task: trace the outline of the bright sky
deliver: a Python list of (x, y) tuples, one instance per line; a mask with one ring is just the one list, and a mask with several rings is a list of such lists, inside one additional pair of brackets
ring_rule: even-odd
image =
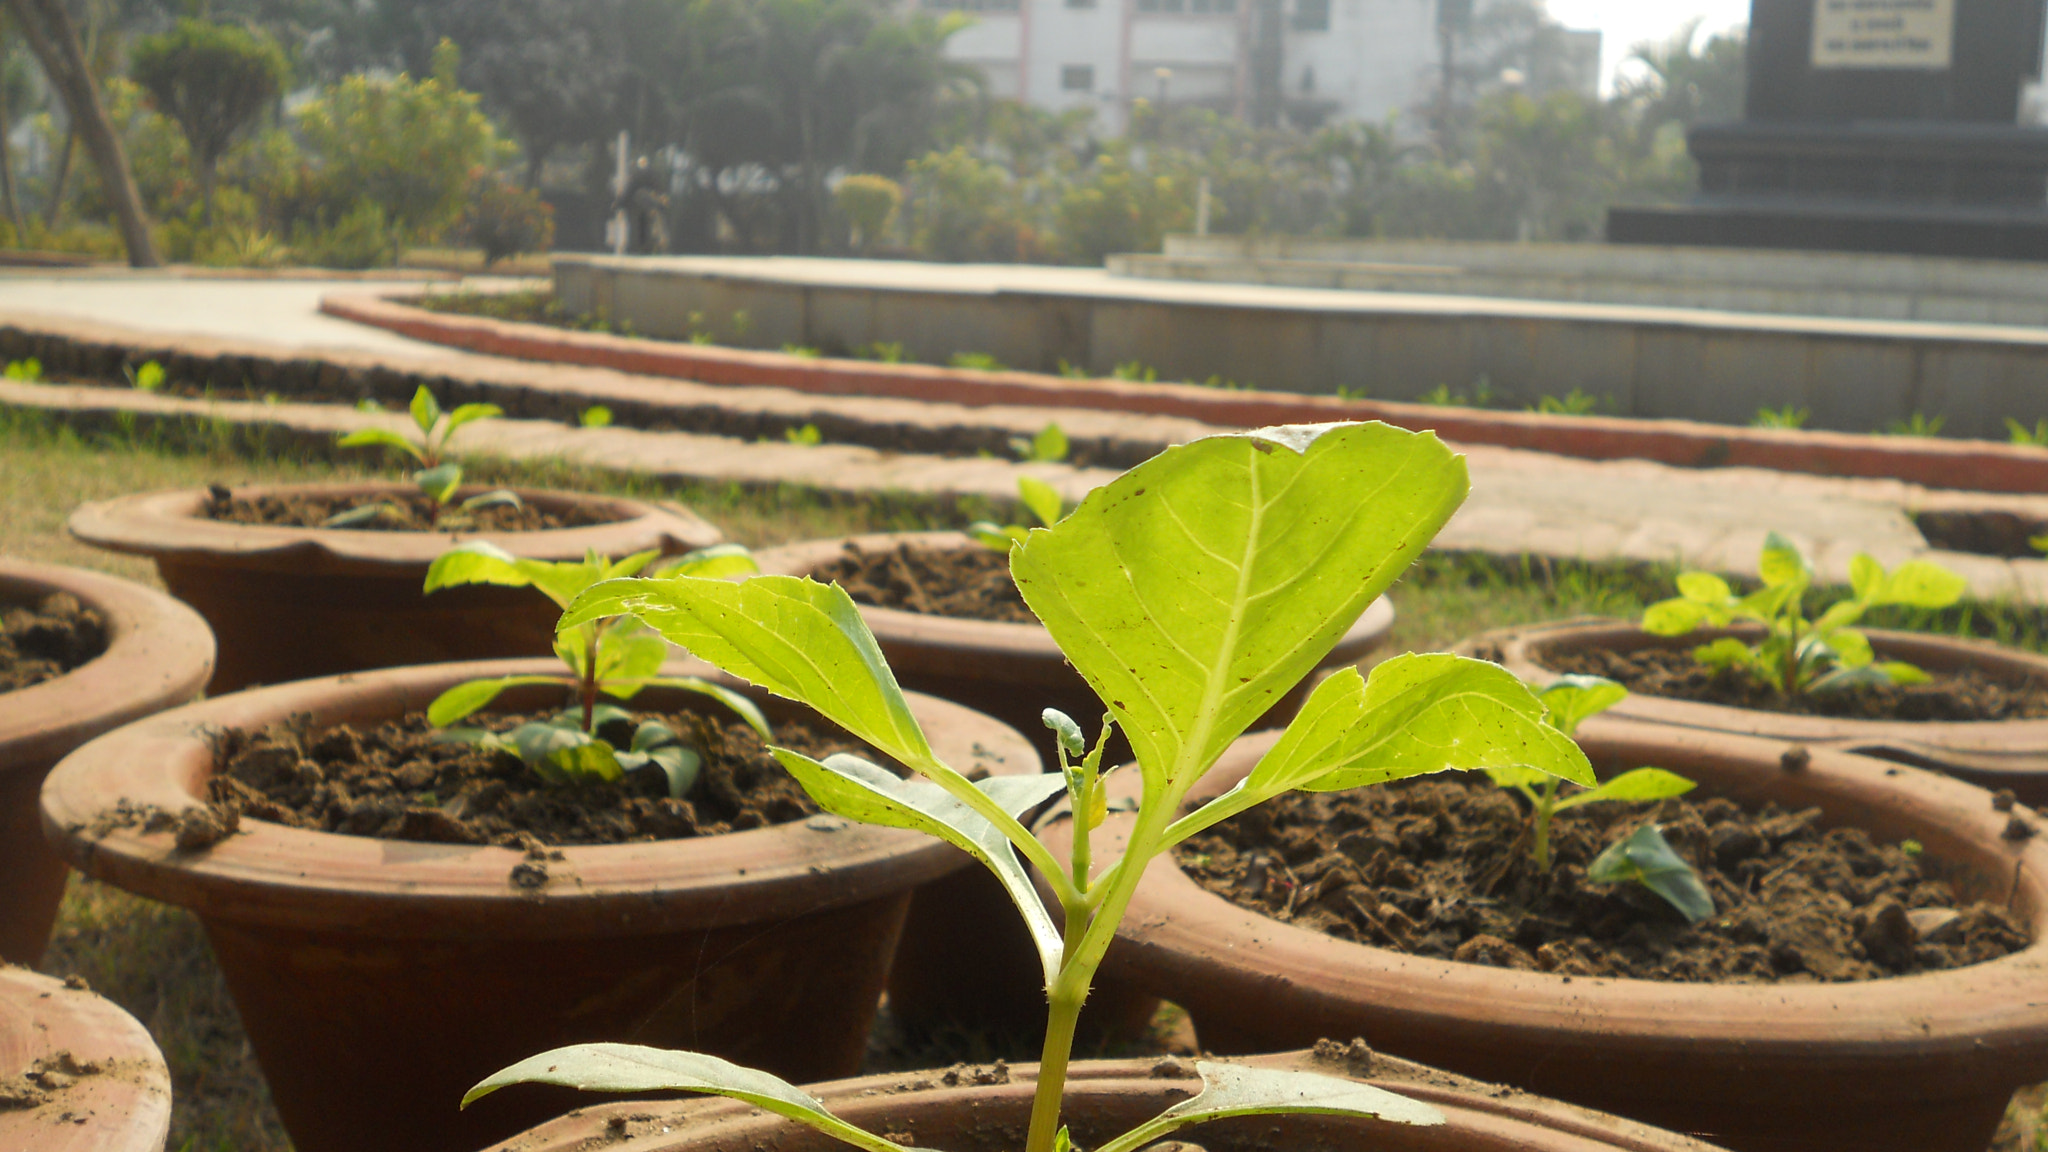
[(1602, 53), (1602, 90), (1610, 90), (1617, 67), (1639, 41), (1666, 39), (1688, 20), (1702, 18), (1702, 35), (1748, 23), (1750, 0), (1548, 0), (1547, 8), (1553, 18), (1571, 28), (1596, 28), (1603, 32)]

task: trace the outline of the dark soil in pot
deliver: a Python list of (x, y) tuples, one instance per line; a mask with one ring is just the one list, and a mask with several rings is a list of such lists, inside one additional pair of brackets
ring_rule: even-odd
[[(1483, 778), (1417, 780), (1344, 794), (1293, 794), (1233, 818), (1179, 847), (1177, 860), (1204, 887), (1243, 907), (1343, 939), (1422, 956), (1567, 975), (1695, 982), (1854, 981), (1963, 967), (2015, 953), (2029, 942), (2022, 927), (1993, 904), (1960, 902), (1938, 863), (1852, 828), (1817, 829), (1818, 808), (1794, 812), (1769, 803), (1750, 811), (1725, 798), (1665, 801), (1655, 813), (1623, 802), (1588, 805), (1558, 813), (1552, 824), (1553, 866), (1543, 871), (1529, 858), (1525, 804)], [(1588, 885), (1585, 865), (1652, 815), (1713, 894), (1719, 913), (1694, 925), (1641, 885)]]
[(857, 603), (927, 614), (1010, 623), (1037, 624), (1037, 618), (1029, 611), (1011, 578), (1007, 554), (988, 548), (940, 550), (914, 547), (906, 542), (886, 551), (869, 551), (850, 541), (840, 558), (815, 570), (816, 580), (839, 583)]
[(323, 529), (331, 517), (374, 503), (382, 509), (376, 517), (359, 523), (331, 526), (347, 530), (390, 531), (504, 532), (567, 529), (619, 522), (617, 518), (585, 505), (548, 508), (530, 504), (489, 506), (465, 511), (455, 503), (442, 507), (424, 494), (387, 495), (370, 502), (358, 497), (313, 493), (260, 494), (253, 497), (237, 497), (227, 488), (215, 484), (209, 490), (209, 499), (202, 510), (207, 519), (229, 523)]
[(1738, 669), (1708, 667), (1694, 658), (1690, 650), (1651, 647), (1625, 651), (1604, 648), (1542, 649), (1536, 654), (1542, 665), (1557, 672), (1600, 675), (1624, 684), (1631, 692), (1775, 712), (1861, 719), (1917, 721), (1997, 721), (2048, 717), (2048, 683), (2000, 679), (1977, 669), (1929, 670), (1926, 683), (1860, 686), (1833, 691), (1790, 696)]
[(36, 603), (0, 608), (0, 693), (22, 689), (50, 680), (82, 666), (105, 651), (108, 642), (106, 621), (68, 593), (55, 593)]

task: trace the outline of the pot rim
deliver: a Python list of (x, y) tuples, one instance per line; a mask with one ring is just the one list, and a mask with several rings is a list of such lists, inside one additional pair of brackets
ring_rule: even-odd
[[(526, 856), (512, 848), (384, 840), (301, 829), (249, 819), (240, 832), (204, 851), (179, 852), (173, 832), (92, 826), (121, 801), (173, 813), (202, 806), (196, 792), (214, 765), (207, 732), (223, 727), (261, 727), (309, 713), (316, 723), (372, 722), (422, 708), (448, 686), (483, 677), (557, 671), (558, 660), (526, 659), (465, 662), (353, 673), (234, 693), (152, 717), (99, 738), (62, 760), (44, 783), (41, 808), (45, 836), (80, 871), (132, 891), (226, 920), (314, 930), (339, 924), (401, 936), (449, 939), (481, 930), (526, 938), (642, 934), (678, 925), (697, 927), (750, 923), (846, 905), (936, 878), (971, 862), (954, 847), (915, 831), (852, 823), (828, 816), (704, 838), (564, 847), (548, 852), (549, 883), (531, 891), (512, 886), (508, 876)], [(964, 770), (977, 763), (1000, 773), (1039, 771), (1038, 757), (1020, 735), (992, 718), (935, 697), (906, 693), (937, 752)], [(766, 693), (691, 659), (673, 658), (663, 672), (716, 679), (773, 705)]]
[(0, 771), (42, 769), (90, 738), (197, 696), (211, 675), (216, 653), (213, 633), (193, 609), (162, 592), (99, 572), (0, 557), (0, 596), (10, 601), (21, 596), (66, 592), (100, 613), (107, 626), (107, 647), (99, 656), (63, 675), (23, 689), (0, 694)]
[[(82, 1061), (113, 1063), (107, 1073), (81, 1077), (50, 1105), (22, 1111), (0, 1111), (0, 1145), (36, 1148), (42, 1152), (142, 1152), (163, 1149), (171, 1120), (171, 1083), (163, 1057), (147, 1031), (129, 1013), (94, 993), (21, 967), (0, 964), (0, 1023), (19, 1013), (17, 1022), (31, 1025), (18, 1032), (0, 1027), (0, 1075), (14, 1075), (36, 1060), (63, 1051)], [(45, 1115), (53, 1107), (63, 1109), (60, 1117)], [(35, 1143), (12, 1144), (10, 1140), (31, 1138)]]
[[(1753, 733), (1814, 742), (1839, 741), (1867, 748), (1889, 744), (1928, 745), (1984, 755), (2015, 754), (2011, 744), (2016, 739), (2037, 740), (2048, 748), (2048, 718), (1974, 721), (1879, 720), (1786, 713), (1636, 693), (1613, 708), (1611, 715), (1692, 728)], [(1500, 647), (1500, 663), (1539, 690), (1561, 674), (1539, 663), (1538, 650), (1567, 641), (1593, 647), (1676, 646), (1688, 638), (1654, 636), (1628, 621), (1599, 617), (1583, 617), (1486, 633), (1459, 644), (1460, 652), (1490, 643)], [(2010, 678), (2036, 677), (2048, 683), (2048, 657), (1985, 641), (1885, 629), (1862, 629), (1879, 653), (1937, 667), (1961, 664), (1987, 665)], [(1741, 634), (1745, 629), (1702, 630), (1702, 636)]]
[[(109, 550), (173, 560), (199, 558), (239, 567), (272, 567), (283, 563), (319, 572), (346, 570), (391, 575), (426, 566), (456, 543), (483, 539), (521, 558), (579, 561), (589, 549), (614, 557), (649, 549), (676, 553), (723, 542), (722, 532), (686, 507), (672, 502), (652, 502), (569, 490), (513, 488), (523, 499), (543, 507), (585, 506), (611, 511), (621, 519), (582, 527), (513, 532), (378, 531), (242, 524), (212, 520), (197, 514), (209, 495), (204, 487), (134, 494), (82, 505), (70, 515), (66, 526), (75, 538)], [(369, 496), (417, 492), (415, 486), (394, 480), (238, 486), (236, 492), (262, 495), (284, 493)]]
[[(1848, 1054), (1874, 1066), (1907, 1055), (1918, 1063), (1937, 1050), (1961, 1058), (1952, 1063), (2011, 1072), (2014, 1060), (2048, 1074), (2048, 838), (2008, 841), (2001, 836), (2011, 814), (1993, 810), (1989, 792), (1943, 775), (1816, 748), (1805, 771), (1787, 772), (1779, 765), (1786, 744), (1757, 737), (1699, 732), (1602, 716), (1587, 721), (1579, 736), (1595, 757), (1658, 763), (1658, 750), (1710, 759), (1730, 776), (1751, 775), (1750, 790), (1764, 791), (1764, 781), (1794, 782), (1801, 806), (1830, 797), (1853, 816), (1823, 825), (1885, 819), (1914, 824), (1930, 854), (1978, 869), (1991, 860), (2019, 876), (2013, 894), (2033, 939), (2021, 952), (1971, 967), (1868, 981), (1830, 984), (1696, 984), (1607, 977), (1572, 977), (1421, 957), (1338, 939), (1254, 913), (1202, 888), (1167, 856), (1154, 861), (1131, 904), (1111, 962), (1142, 970), (1165, 964), (1215, 969), (1244, 941), (1262, 946), (1257, 969), (1325, 998), (1375, 1003), (1420, 1019), (1546, 1036), (1551, 1043), (1593, 1048), (1624, 1042), (1679, 1053), (1736, 1053), (1750, 1063), (1805, 1061)], [(1240, 737), (1231, 758), (1197, 785), (1190, 799), (1214, 795), (1243, 776), (1279, 733)], [(1039, 834), (1062, 860), (1068, 850), (1066, 809), (1058, 808), (1039, 823)], [(1134, 820), (1129, 813), (1111, 812), (1095, 855), (1107, 861)], [(1136, 792), (1131, 773), (1112, 787), (1118, 797)]]
[[(1329, 1060), (1312, 1051), (1298, 1050), (1219, 1061), (1264, 1068), (1304, 1071), (1359, 1080), (1439, 1107), (1454, 1126), (1468, 1126), (1497, 1140), (1519, 1136), (1516, 1146), (1579, 1152), (1722, 1152), (1719, 1146), (1638, 1122), (1501, 1085), (1487, 1083), (1377, 1052), (1361, 1075), (1341, 1060)], [(670, 1150), (752, 1139), (759, 1148), (763, 1136), (795, 1123), (723, 1097), (696, 1096), (678, 1100), (635, 1100), (587, 1105), (490, 1148), (484, 1152), (565, 1152), (583, 1148), (588, 1133), (621, 1122), (649, 1121), (677, 1129), (672, 1140), (632, 1145)], [(993, 1090), (1016, 1096), (1037, 1083), (1037, 1064), (1011, 1065), (1008, 1085), (948, 1087), (933, 1081), (934, 1071), (876, 1074), (803, 1086), (805, 1091), (834, 1111), (883, 1099), (908, 1102), (920, 1096), (939, 1104), (965, 1098), (974, 1106)], [(1068, 1096), (1089, 1096), (1141, 1087), (1164, 1093), (1170, 1085), (1198, 1085), (1193, 1079), (1164, 1079), (1155, 1074), (1161, 1058), (1077, 1060), (1068, 1068)], [(1177, 1058), (1192, 1073), (1193, 1060)], [(1555, 1142), (1533, 1143), (1551, 1133)]]
[[(1062, 679), (1073, 676), (1060, 649), (1042, 624), (983, 620), (920, 613), (860, 603), (858, 609), (879, 641), (885, 645), (967, 650), (993, 654), (999, 658), (1036, 662), (1053, 668)], [(849, 543), (868, 551), (888, 550), (905, 543), (931, 550), (982, 549), (986, 547), (960, 531), (942, 530), (860, 534), (795, 542), (756, 552), (756, 559), (764, 574), (807, 576), (837, 557)], [(1395, 607), (1384, 594), (1373, 601), (1318, 666), (1350, 663), (1365, 656), (1383, 640), (1395, 622)]]

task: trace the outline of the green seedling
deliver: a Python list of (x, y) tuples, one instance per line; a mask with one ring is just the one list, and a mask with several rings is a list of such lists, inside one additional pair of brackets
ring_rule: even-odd
[(1014, 454), (1020, 459), (1029, 462), (1059, 462), (1065, 460), (1069, 453), (1069, 441), (1062, 429), (1055, 423), (1049, 423), (1032, 438), (1015, 437), (1010, 439), (1009, 446)]
[(1575, 387), (1564, 397), (1545, 395), (1529, 410), (1540, 414), (1563, 415), (1582, 415), (1594, 413), (1600, 403), (1599, 399)]
[(715, 336), (709, 332), (694, 332), (687, 338), (692, 345), (707, 346), (715, 343)]
[(1940, 415), (1930, 417), (1916, 411), (1909, 418), (1892, 420), (1886, 426), (1884, 435), (1929, 438), (1938, 437), (1945, 423), (1945, 417)]
[(815, 347), (789, 343), (785, 343), (781, 349), (784, 353), (802, 358), (813, 359), (820, 358), (822, 354), (821, 350)]
[(1804, 427), (1811, 415), (1809, 409), (1788, 404), (1778, 409), (1760, 408), (1751, 421), (1751, 427), (1796, 430)]
[(153, 359), (138, 366), (123, 365), (123, 371), (133, 388), (147, 392), (154, 392), (160, 390), (166, 379), (166, 374), (161, 364)]
[(865, 346), (859, 353), (862, 358), (892, 364), (905, 362), (907, 356), (905, 346), (902, 342), (886, 342), (876, 341)]
[(1116, 364), (1111, 373), (1111, 379), (1134, 382), (1157, 382), (1157, 370), (1137, 360), (1133, 360)]
[[(768, 740), (772, 737), (765, 718), (751, 700), (721, 685), (695, 677), (660, 675), (669, 644), (630, 616), (592, 619), (558, 632), (554, 650), (565, 666), (565, 673), (510, 676), (465, 682), (445, 691), (428, 706), (427, 715), (446, 740), (505, 750), (518, 756), (544, 781), (567, 785), (615, 781), (629, 771), (656, 766), (666, 775), (670, 796), (680, 798), (690, 789), (701, 766), (701, 756), (664, 725), (650, 720), (633, 726), (628, 712), (604, 699), (629, 700), (646, 687), (665, 686), (698, 692), (723, 702)], [(478, 584), (535, 588), (565, 609), (583, 591), (603, 581), (636, 575), (660, 555), (650, 550), (613, 562), (591, 553), (583, 562), (549, 562), (516, 558), (485, 541), (472, 541), (441, 555), (428, 570), (425, 593), (459, 585)], [(473, 727), (451, 727), (485, 707), (507, 689), (530, 684), (557, 684), (569, 690), (573, 704), (548, 720), (527, 722), (502, 735)], [(737, 544), (691, 552), (674, 563), (673, 571), (714, 579), (759, 572), (751, 556)], [(601, 734), (611, 728), (630, 731), (630, 738), (615, 744)]]
[[(1593, 788), (1575, 788), (1560, 797), (1563, 781), (1555, 775), (1517, 766), (1487, 770), (1496, 786), (1518, 790), (1531, 805), (1531, 856), (1537, 867), (1547, 870), (1551, 865), (1550, 832), (1554, 815), (1572, 808), (1598, 802), (1655, 802), (1693, 790), (1694, 782), (1660, 768), (1640, 768), (1628, 771)], [(1575, 737), (1578, 726), (1585, 719), (1613, 707), (1628, 695), (1627, 689), (1614, 681), (1595, 676), (1565, 675), (1539, 694), (1546, 707), (1546, 721), (1568, 737)]]
[(1722, 578), (1707, 572), (1684, 572), (1676, 579), (1681, 596), (1651, 605), (1644, 613), (1641, 627), (1656, 635), (1681, 636), (1703, 626), (1724, 627), (1741, 620), (1764, 625), (1765, 637), (1754, 646), (1726, 636), (1694, 649), (1694, 657), (1708, 666), (1743, 669), (1787, 696), (1873, 684), (1906, 684), (1926, 681), (1926, 674), (1910, 663), (1876, 660), (1868, 639), (1854, 626), (1869, 609), (1887, 604), (1936, 610), (1954, 604), (1968, 588), (1962, 577), (1925, 559), (1907, 561), (1888, 574), (1869, 554), (1858, 554), (1850, 564), (1851, 596), (1832, 604), (1813, 621), (1806, 620), (1802, 601), (1815, 576), (1804, 556), (1784, 536), (1772, 531), (1766, 538), (1759, 565), (1763, 588), (1738, 598)]
[[(1045, 482), (1029, 476), (1020, 476), (1018, 480), (1019, 501), (1036, 519), (1040, 526), (1049, 528), (1059, 521), (1063, 508), (1063, 502), (1058, 492)], [(1030, 528), (1022, 525), (1000, 525), (990, 521), (975, 521), (968, 526), (967, 533), (989, 548), (1007, 554), (1013, 545), (1027, 539)]]
[(1483, 375), (1475, 381), (1473, 389), (1469, 394), (1463, 391), (1455, 391), (1446, 384), (1441, 384), (1417, 397), (1414, 402), (1427, 405), (1476, 408), (1490, 408), (1495, 398), (1489, 378)]
[(733, 312), (730, 317), (730, 327), (734, 334), (735, 339), (744, 339), (751, 330), (751, 316), (747, 310), (741, 309)]
[[(447, 444), (455, 432), (468, 424), (502, 415), (502, 409), (493, 404), (469, 403), (446, 413), (428, 388), (421, 384), (412, 399), (408, 410), (419, 433), (417, 440), (383, 428), (361, 429), (344, 435), (337, 441), (340, 447), (379, 446), (400, 451), (420, 465), (409, 477), (431, 501), (436, 524), (453, 499), (463, 480), (463, 465), (447, 457)], [(349, 527), (370, 523), (397, 510), (386, 502), (376, 502), (340, 512), (324, 521), (325, 527)], [(506, 489), (497, 489), (464, 499), (457, 507), (468, 513), (492, 506), (520, 506), (518, 494)]]
[(980, 371), (1001, 371), (1007, 367), (992, 354), (971, 352), (955, 352), (949, 359), (949, 366), (956, 368)]
[(1354, 388), (1339, 384), (1335, 391), (1335, 396), (1341, 400), (1352, 401), (1362, 401), (1370, 399), (1370, 390), (1362, 386)]
[(1630, 836), (1603, 850), (1587, 867), (1586, 878), (1591, 883), (1639, 883), (1668, 902), (1691, 922), (1696, 923), (1713, 915), (1715, 911), (1713, 899), (1691, 866), (1672, 848), (1656, 823), (1645, 823)]
[(822, 442), (822, 434), (815, 424), (808, 423), (800, 427), (784, 428), (784, 440), (788, 443), (801, 446), (816, 446)]
[[(1054, 527), (1033, 530), (1010, 551), (1011, 573), (1025, 600), (1109, 714), (1091, 750), (1072, 720), (1054, 715), (1062, 772), (971, 781), (934, 752), (852, 599), (839, 587), (786, 576), (606, 580), (577, 598), (562, 626), (631, 614), (714, 665), (809, 707), (923, 778), (906, 779), (854, 755), (815, 760), (781, 747), (773, 752), (821, 807), (848, 820), (922, 830), (961, 848), (989, 869), (1020, 910), (1046, 983), (1048, 1020), (1023, 1152), (1072, 1149), (1061, 1112), (1076, 1024), (1089, 988), (1148, 864), (1189, 836), (1290, 790), (1335, 791), (1444, 770), (1528, 765), (1590, 787), (1596, 784), (1582, 751), (1543, 718), (1543, 703), (1502, 667), (1452, 655), (1398, 655), (1364, 673), (1348, 667), (1320, 682), (1278, 740), (1236, 787), (1188, 812), (1187, 795), (1241, 734), (1314, 667), (1445, 523), (1469, 491), (1464, 463), (1433, 436), (1372, 424), (1277, 427), (1174, 446), (1093, 493)], [(465, 1103), (516, 1082), (542, 1082), (602, 1091), (686, 1090), (733, 1097), (808, 1125), (867, 1152), (907, 1152), (903, 1145), (845, 1122), (787, 1082), (707, 1056), (617, 1043), (557, 1048), (500, 1071), (470, 1090)], [(1228, 1116), (1306, 1113), (1367, 1116), (1421, 1125), (1443, 1122), (1436, 1109), (1353, 1081), (1201, 1061), (1202, 1091), (1092, 1152), (1134, 1152), (1187, 1125)], [(1107, 808), (1102, 750), (1113, 726), (1129, 738), (1142, 791), (1120, 854), (1096, 861), (1090, 841)], [(1017, 817), (1064, 791), (1071, 811), (1074, 857), (1061, 864)]]
[(608, 407), (601, 405), (597, 405), (584, 409), (580, 414), (578, 423), (583, 428), (601, 428), (610, 426), (613, 422), (613, 413)]
[(10, 361), (4, 369), (4, 379), (21, 382), (38, 382), (42, 376), (42, 366), (38, 358), (31, 357), (20, 360)]
[(2048, 419), (2039, 419), (2031, 430), (2013, 418), (2007, 417), (2005, 423), (2011, 444), (2023, 446), (2048, 447)]
[(1056, 361), (1057, 372), (1062, 378), (1073, 379), (1092, 379), (1094, 375), (1082, 366), (1073, 364), (1062, 357)]

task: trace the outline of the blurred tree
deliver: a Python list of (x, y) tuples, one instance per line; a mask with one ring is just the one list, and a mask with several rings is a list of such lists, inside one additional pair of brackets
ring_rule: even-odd
[(177, 123), (186, 139), (198, 181), (204, 227), (214, 224), (214, 189), (219, 159), (234, 139), (280, 96), (289, 69), (282, 50), (267, 34), (184, 17), (171, 32), (139, 38), (131, 53), (131, 77), (147, 92), (154, 107)]
[(1632, 110), (1644, 135), (1653, 135), (1666, 124), (1690, 125), (1741, 119), (1746, 75), (1746, 36), (1740, 31), (1711, 36), (1702, 44), (1697, 43), (1700, 20), (1694, 19), (1665, 42), (1637, 44), (1628, 59), (1643, 66), (1640, 72), (1617, 79), (1615, 101)]

